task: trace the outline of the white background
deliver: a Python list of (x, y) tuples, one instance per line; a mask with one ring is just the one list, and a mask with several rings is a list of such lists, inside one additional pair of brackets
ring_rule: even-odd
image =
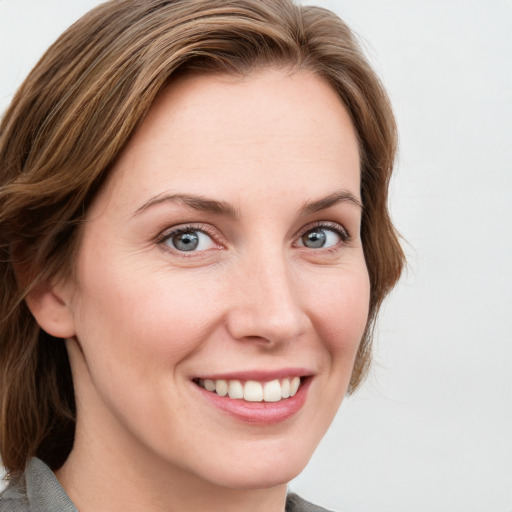
[[(344, 512), (512, 512), (512, 0), (325, 0), (313, 2), (336, 11), (361, 36), (365, 48), (389, 91), (399, 121), (400, 153), (391, 193), (393, 217), (403, 237), (409, 261), (409, 269), (385, 307), (378, 328), (374, 369), (362, 389), (344, 402), (336, 421), (304, 473), (292, 483), (292, 488), (310, 500)], [(4, 110), (13, 92), (49, 44), (76, 18), (99, 2), (92, 0), (0, 0), (0, 111)]]

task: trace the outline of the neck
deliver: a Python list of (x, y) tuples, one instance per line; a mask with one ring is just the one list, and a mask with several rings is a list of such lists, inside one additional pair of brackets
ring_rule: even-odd
[(85, 439), (77, 425), (74, 448), (63, 466), (55, 474), (77, 508), (82, 512), (102, 511), (117, 512), (134, 512), (142, 510), (149, 512), (170, 512), (187, 510), (193, 512), (238, 512), (242, 510), (254, 512), (281, 512), (285, 511), (286, 484), (264, 489), (234, 489), (214, 484), (169, 463), (147, 455), (133, 445), (129, 452), (118, 445), (99, 446), (98, 439)]

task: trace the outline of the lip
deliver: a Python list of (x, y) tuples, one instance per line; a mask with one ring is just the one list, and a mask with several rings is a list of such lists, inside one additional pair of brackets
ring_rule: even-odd
[(241, 422), (257, 425), (274, 425), (285, 421), (297, 413), (304, 406), (313, 376), (312, 372), (304, 369), (291, 368), (274, 371), (263, 371), (235, 372), (206, 375), (199, 377), (203, 379), (219, 380), (217, 379), (246, 381), (253, 380), (264, 382), (268, 382), (275, 379), (297, 376), (301, 377), (301, 384), (296, 394), (292, 397), (276, 402), (249, 402), (239, 399), (232, 399), (227, 396), (222, 397), (201, 387), (192, 380), (191, 384), (204, 400), (217, 409), (224, 413)]
[(227, 380), (237, 380), (244, 381), (253, 380), (261, 382), (269, 382), (273, 380), (298, 376), (299, 377), (310, 377), (315, 373), (305, 368), (295, 368), (285, 368), (273, 370), (253, 370), (213, 374), (203, 374), (194, 376), (194, 379)]

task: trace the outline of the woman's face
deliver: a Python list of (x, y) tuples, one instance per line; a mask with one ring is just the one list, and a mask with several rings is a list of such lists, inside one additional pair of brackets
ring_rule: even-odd
[(123, 468), (134, 465), (163, 468), (213, 484), (237, 488), (269, 487), (288, 481), (303, 469), (332, 420), (345, 393), (368, 315), (369, 281), (359, 234), (361, 218), (358, 142), (348, 114), (333, 90), (316, 75), (265, 69), (242, 79), (224, 75), (181, 78), (161, 95), (115, 165), (111, 177), (89, 210), (76, 263), (76, 285), (69, 285), (68, 304), (76, 336), (68, 342), (77, 395), (78, 413), (76, 451), (86, 444), (88, 452)]

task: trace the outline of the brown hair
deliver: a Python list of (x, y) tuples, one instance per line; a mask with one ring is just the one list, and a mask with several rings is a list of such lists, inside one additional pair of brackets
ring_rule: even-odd
[[(114, 162), (162, 89), (177, 73), (198, 72), (248, 73), (256, 66), (282, 66), (309, 70), (324, 78), (336, 91), (350, 113), (359, 138), (361, 156), (362, 240), (371, 283), (370, 311), (367, 327), (357, 357), (349, 390), (354, 391), (365, 374), (370, 361), (371, 333), (381, 302), (399, 278), (404, 258), (387, 210), (388, 186), (395, 155), (397, 129), (387, 96), (346, 24), (331, 12), (317, 7), (300, 7), (287, 0), (113, 0), (95, 8), (73, 25), (51, 46), (17, 92), (0, 125), (0, 274), (3, 285), (0, 301), (0, 453), (8, 471), (22, 471), (29, 457), (37, 455), (55, 470), (66, 460), (72, 445), (76, 412), (71, 372), (64, 342), (41, 331), (23, 299), (40, 283), (71, 273), (81, 225), (91, 200), (103, 184)], [(23, 285), (18, 282), (15, 270), (23, 269)]]

